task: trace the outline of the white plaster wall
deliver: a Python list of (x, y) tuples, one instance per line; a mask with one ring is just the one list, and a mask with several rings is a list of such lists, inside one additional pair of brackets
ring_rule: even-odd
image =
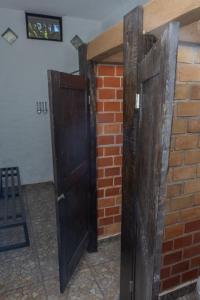
[(36, 101), (48, 101), (47, 69), (53, 69), (66, 72), (71, 72), (78, 68), (78, 55), (76, 50), (71, 46), (70, 41), (73, 36), (77, 34), (86, 42), (99, 33), (101, 29), (101, 23), (94, 21), (67, 17), (63, 17), (63, 33), (64, 43), (46, 41), (30, 40), (26, 38), (25, 16), (23, 11), (4, 9), (0, 9), (0, 35), (9, 27), (14, 30), (19, 37), (17, 41), (13, 45), (9, 45), (0, 36), (0, 167), (13, 166), (19, 166), (23, 184), (37, 183), (52, 180), (53, 175), (52, 166), (52, 159), (49, 114), (45, 115), (36, 115)]

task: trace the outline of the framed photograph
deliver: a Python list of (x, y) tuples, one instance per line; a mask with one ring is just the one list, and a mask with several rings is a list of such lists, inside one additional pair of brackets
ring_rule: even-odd
[(26, 20), (27, 38), (32, 39), (44, 40), (51, 41), (59, 41), (59, 42), (63, 41), (62, 26), (62, 18), (60, 17), (51, 16), (38, 14), (26, 13)]

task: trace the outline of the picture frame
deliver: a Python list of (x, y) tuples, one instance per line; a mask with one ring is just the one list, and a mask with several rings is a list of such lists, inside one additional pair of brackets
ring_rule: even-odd
[(26, 22), (26, 26), (27, 38), (30, 39), (41, 40), (50, 41), (63, 42), (63, 38), (62, 17), (53, 16), (40, 14), (35, 14), (26, 12), (25, 14)]

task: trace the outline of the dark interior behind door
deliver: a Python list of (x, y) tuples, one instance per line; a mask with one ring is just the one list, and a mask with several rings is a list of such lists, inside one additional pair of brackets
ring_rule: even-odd
[(89, 130), (88, 109), (87, 82), (83, 76), (71, 75), (54, 71), (48, 71), (51, 118), (52, 146), (53, 150), (54, 176), (56, 195), (57, 227), (58, 233), (59, 268), (60, 272), (60, 284), (61, 292), (63, 292), (81, 257), (88, 244), (89, 238), (89, 203), (90, 199), (89, 194), (90, 185), (89, 158)]

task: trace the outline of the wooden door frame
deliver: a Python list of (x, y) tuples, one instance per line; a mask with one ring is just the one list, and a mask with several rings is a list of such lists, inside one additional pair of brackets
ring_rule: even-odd
[(96, 67), (96, 63), (93, 61), (87, 61), (87, 44), (83, 44), (83, 45), (79, 47), (78, 51), (79, 57), (79, 69), (80, 75), (84, 76), (88, 82), (88, 89), (87, 93), (88, 101), (88, 116), (89, 123), (88, 121), (89, 141), (89, 159), (88, 157), (89, 162), (90, 184), (89, 193), (88, 198), (89, 196), (89, 221), (88, 219), (89, 227), (89, 234), (88, 249), (87, 247), (88, 252), (96, 252), (98, 247), (97, 236), (97, 189), (96, 182), (97, 172), (96, 167), (97, 169), (96, 162), (96, 73), (95, 71)]

